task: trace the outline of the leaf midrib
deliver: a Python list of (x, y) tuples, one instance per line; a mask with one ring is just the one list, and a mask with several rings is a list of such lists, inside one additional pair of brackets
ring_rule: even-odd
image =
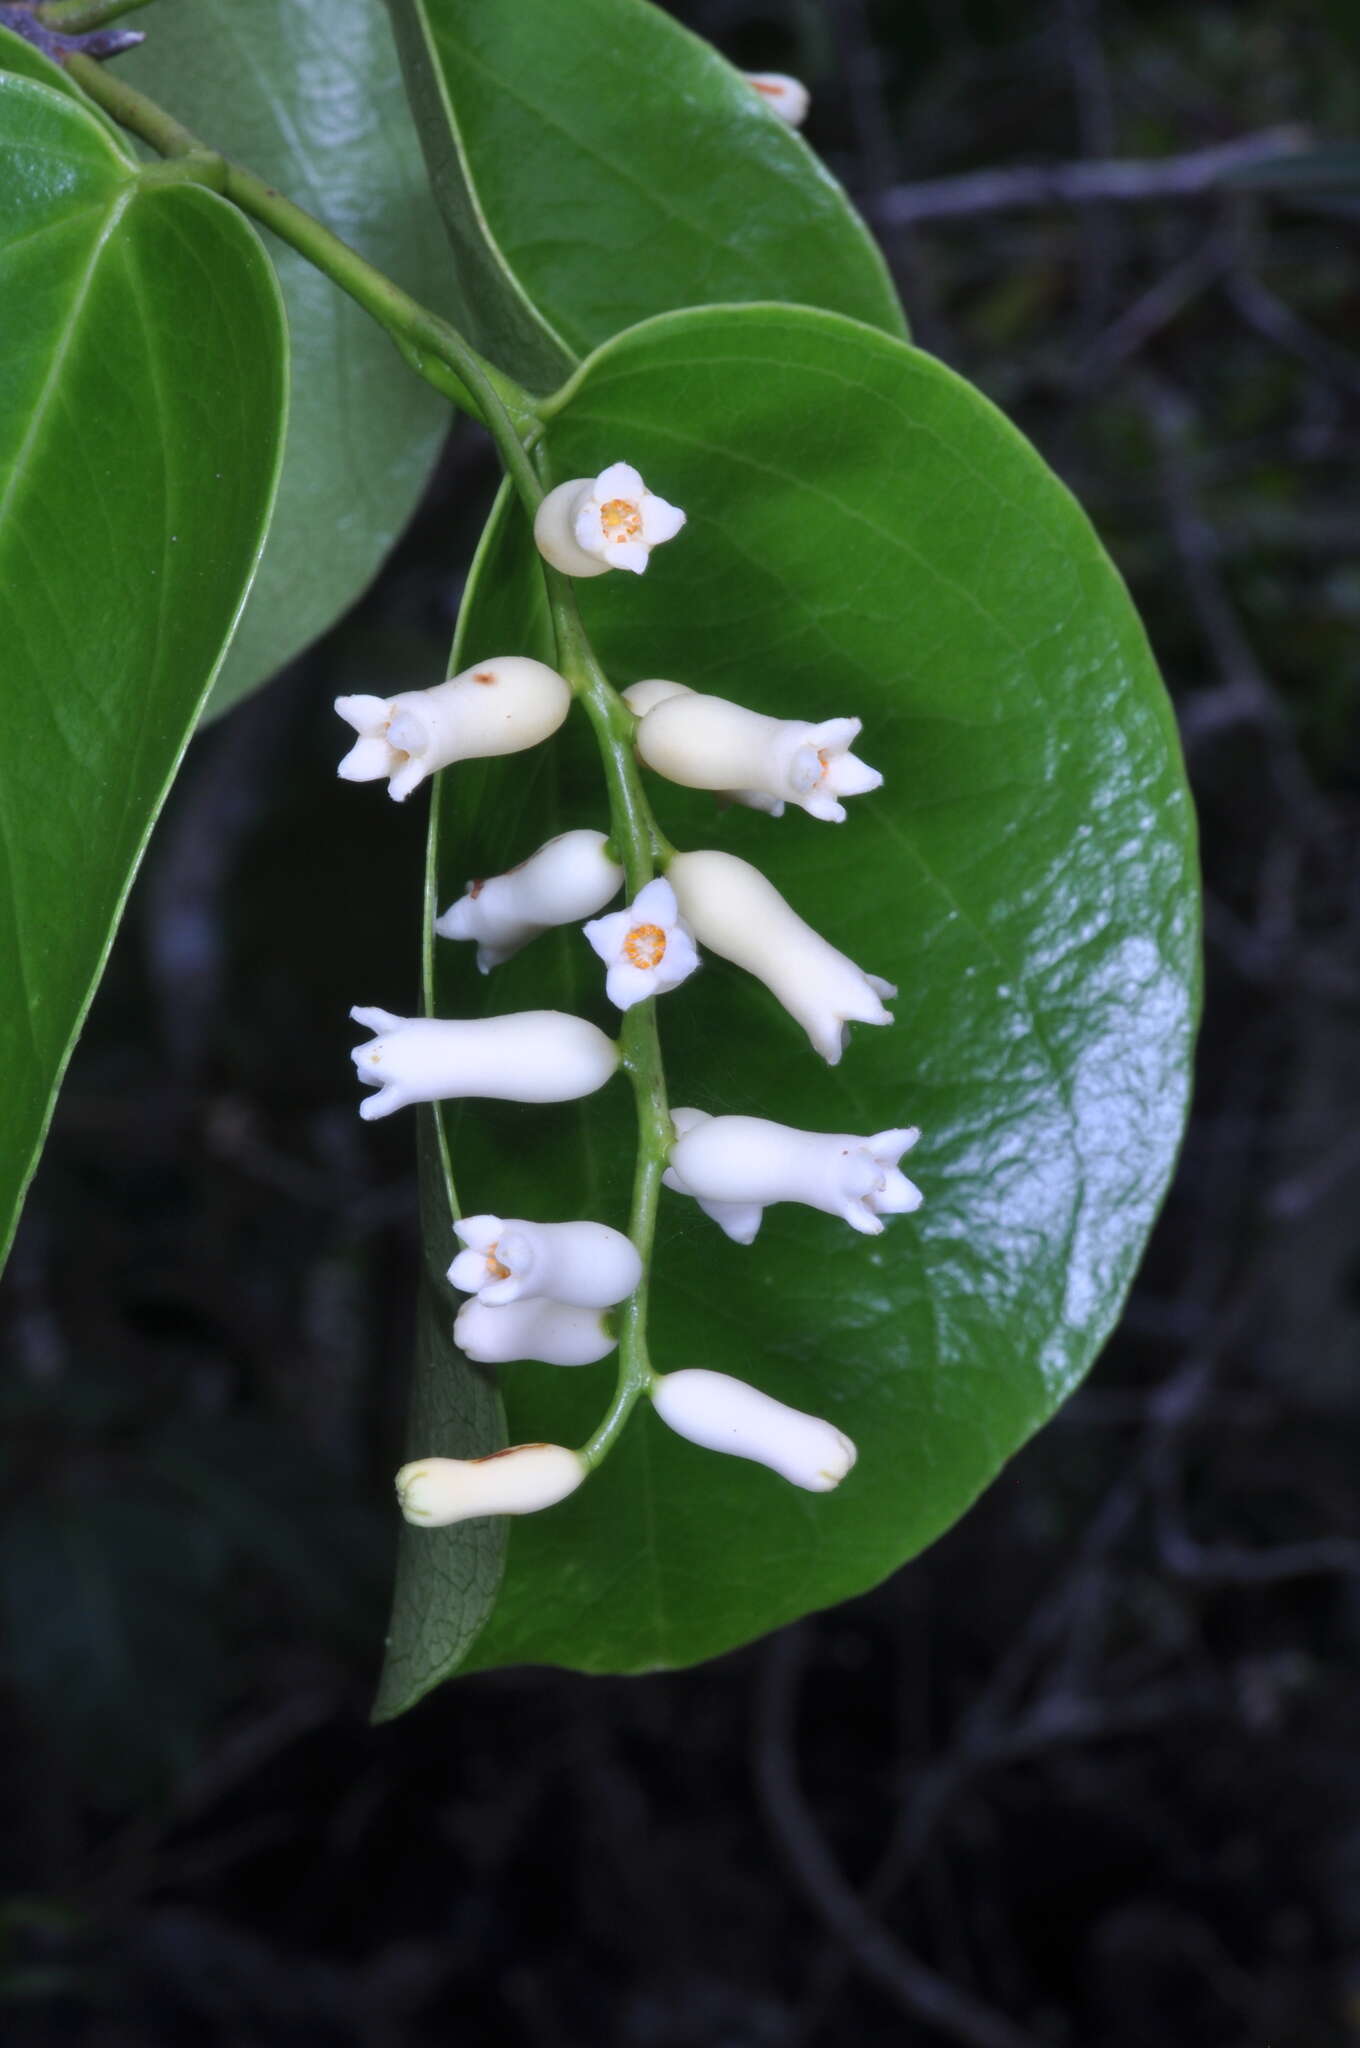
[(136, 180), (129, 180), (115, 196), (93, 241), (91, 251), (70, 306), (29, 423), (0, 497), (0, 530), (13, 510), (17, 493), (27, 476), (29, 464), (60, 384), (63, 369), (75, 339), (102, 258), (113, 235), (139, 189)]

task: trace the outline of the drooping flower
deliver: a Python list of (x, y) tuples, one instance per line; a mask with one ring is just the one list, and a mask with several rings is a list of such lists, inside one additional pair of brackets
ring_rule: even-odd
[(413, 1525), (439, 1527), (482, 1516), (531, 1513), (553, 1506), (575, 1491), (587, 1475), (587, 1469), (575, 1452), (554, 1444), (536, 1443), (513, 1446), (479, 1459), (424, 1458), (404, 1465), (396, 1475), (396, 1489), (403, 1518)]
[(454, 1259), (447, 1276), (454, 1287), (476, 1294), (482, 1303), (491, 1307), (543, 1297), (557, 1303), (596, 1309), (617, 1305), (635, 1291), (642, 1277), (642, 1261), (630, 1238), (605, 1224), (587, 1220), (548, 1224), (484, 1214), (468, 1217), (454, 1225), (455, 1233), (465, 1248)]
[(646, 998), (675, 988), (699, 966), (699, 953), (679, 911), (674, 892), (667, 880), (658, 877), (644, 886), (630, 907), (586, 924), (583, 931), (592, 948), (606, 965), (606, 994), (621, 1011)]
[[(646, 679), (630, 685), (620, 693), (637, 718), (642, 718), (657, 704), (675, 696), (691, 696), (695, 694), (688, 686), (664, 679)], [(731, 802), (780, 818), (784, 810), (784, 801), (758, 789), (736, 788), (717, 792), (720, 807)]]
[(567, 575), (592, 578), (612, 568), (644, 573), (652, 548), (678, 535), (686, 520), (685, 513), (648, 489), (638, 471), (628, 463), (609, 464), (596, 478), (574, 478), (552, 489), (543, 500), (535, 517), (534, 534), (539, 550), (552, 565)]
[(404, 692), (390, 699), (361, 694), (336, 698), (335, 710), (360, 736), (336, 771), (343, 780), (364, 781), (388, 778), (390, 797), (400, 802), (431, 774), (459, 760), (506, 754), (533, 746), (553, 734), (564, 721), (572, 699), (569, 686), (555, 670), (528, 657), (502, 656), (483, 662), (430, 689)]
[(695, 1368), (662, 1375), (653, 1386), (652, 1399), (659, 1416), (676, 1432), (702, 1447), (763, 1463), (793, 1484), (813, 1492), (831, 1491), (856, 1463), (856, 1447), (848, 1437), (828, 1421), (796, 1409), (727, 1374)]
[(617, 1336), (609, 1332), (602, 1311), (540, 1298), (518, 1300), (492, 1307), (473, 1295), (463, 1303), (454, 1321), (454, 1340), (467, 1357), (478, 1363), (506, 1363), (533, 1360), (559, 1366), (579, 1366), (597, 1362), (617, 1346)]
[(668, 863), (667, 876), (688, 925), (703, 945), (759, 978), (805, 1030), (814, 1048), (831, 1066), (838, 1063), (849, 1037), (849, 1021), (888, 1026), (893, 1020), (882, 999), (897, 994), (893, 984), (863, 971), (799, 917), (772, 884), (750, 863), (718, 850), (678, 854)]
[(810, 95), (807, 87), (800, 81), (786, 74), (772, 73), (749, 73), (744, 75), (749, 83), (761, 96), (772, 110), (791, 127), (798, 128), (803, 124), (810, 106)]
[(572, 1100), (594, 1092), (611, 1077), (619, 1063), (619, 1047), (588, 1020), (555, 1010), (535, 1010), (476, 1020), (404, 1018), (378, 1008), (356, 1007), (349, 1013), (355, 1022), (379, 1035), (351, 1053), (360, 1080), (380, 1092), (360, 1103), (360, 1114), (366, 1121), (383, 1117), (408, 1104), (471, 1096), (530, 1103)]
[(883, 777), (848, 750), (862, 728), (859, 719), (839, 718), (817, 724), (769, 717), (719, 697), (686, 690), (657, 700), (639, 721), (634, 743), (641, 759), (657, 772), (684, 786), (726, 792), (761, 793), (776, 803), (792, 802), (820, 820), (843, 822), (847, 813), (838, 798), (868, 792), (881, 786)]
[(514, 868), (498, 876), (469, 882), (467, 891), (435, 921), (434, 931), (443, 938), (478, 941), (477, 962), (480, 972), (490, 972), (550, 928), (581, 921), (603, 908), (625, 880), (623, 868), (608, 855), (606, 835), (596, 830), (581, 829), (555, 836)]
[(880, 1234), (885, 1215), (910, 1213), (922, 1205), (921, 1191), (899, 1170), (898, 1161), (916, 1143), (920, 1132), (913, 1128), (888, 1129), (868, 1136), (804, 1131), (756, 1117), (710, 1115), (691, 1109), (672, 1112), (677, 1135), (664, 1177), (666, 1185), (693, 1198), (737, 1242), (750, 1243), (758, 1231), (764, 1208), (779, 1202), (794, 1201), (840, 1217), (863, 1234)]

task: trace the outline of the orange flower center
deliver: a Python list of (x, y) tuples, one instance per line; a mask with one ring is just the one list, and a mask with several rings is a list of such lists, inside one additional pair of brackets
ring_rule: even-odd
[(510, 1277), (511, 1269), (500, 1261), (495, 1255), (498, 1245), (498, 1240), (487, 1248), (485, 1255), (488, 1270), (493, 1279), (498, 1281)]
[(655, 968), (664, 956), (666, 948), (666, 935), (662, 928), (654, 924), (644, 924), (632, 929), (625, 938), (623, 950), (628, 961), (635, 966), (647, 970)]
[(602, 526), (606, 537), (611, 540), (624, 541), (638, 539), (642, 533), (642, 521), (639, 507), (633, 502), (620, 497), (606, 502), (600, 508)]

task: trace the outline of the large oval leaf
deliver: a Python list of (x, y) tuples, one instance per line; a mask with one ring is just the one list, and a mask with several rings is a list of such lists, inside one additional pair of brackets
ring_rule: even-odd
[[(442, 307), (448, 295), (449, 252), (407, 106), (389, 23), (381, 0), (181, 0), (146, 17), (147, 41), (119, 62), (120, 74), (169, 108), (211, 145), (240, 160), (317, 215), (361, 253), (424, 301)], [(218, 711), (267, 678), (334, 621), (361, 593), (412, 513), (449, 426), (447, 402), (402, 365), (388, 336), (329, 280), (285, 245), (269, 238), (287, 304), (292, 344), (292, 387), (287, 452), (270, 539), (245, 615), (211, 702)]]
[(881, 256), (844, 194), (815, 156), (713, 49), (643, 0), (392, 0), (393, 20), (430, 169), (455, 249), (460, 324), (487, 354), (533, 388), (550, 389), (590, 349), (631, 324), (667, 309), (718, 301), (789, 300), (832, 308), (901, 335), (903, 319)]
[[(1197, 897), (1193, 821), (1169, 707), (1129, 597), (1076, 504), (1017, 433), (976, 393), (926, 355), (828, 314), (756, 306), (667, 316), (621, 337), (586, 364), (549, 430), (556, 475), (583, 474), (623, 457), (690, 514), (684, 536), (654, 555), (645, 579), (614, 574), (576, 586), (597, 647), (616, 682), (666, 675), (781, 715), (864, 717), (863, 753), (887, 778), (838, 828), (792, 813), (777, 821), (653, 782), (661, 825), (680, 846), (724, 846), (760, 864), (802, 914), (867, 968), (900, 985), (893, 1029), (859, 1029), (840, 1066), (829, 1071), (761, 988), (717, 960), (659, 1004), (672, 1103), (863, 1132), (916, 1121), (925, 1133), (911, 1165), (927, 1204), (871, 1242), (810, 1211), (775, 1208), (752, 1248), (734, 1246), (683, 1197), (665, 1195), (653, 1290), (656, 1363), (727, 1370), (842, 1425), (860, 1445), (859, 1465), (834, 1495), (802, 1495), (761, 1469), (693, 1449), (643, 1412), (589, 1485), (552, 1513), (512, 1523), (501, 1599), (463, 1667), (543, 1660), (595, 1671), (635, 1671), (697, 1660), (871, 1585), (942, 1531), (1079, 1382), (1116, 1314), (1169, 1173), (1183, 1122), (1197, 993)], [(622, 1086), (554, 1112), (469, 1106), (447, 1119), (464, 1204), (507, 1214), (624, 1218), (632, 1149), (630, 1102)], [(540, 755), (453, 773), (440, 896), (523, 857), (547, 832), (604, 819), (599, 773), (580, 720)], [(443, 1015), (557, 1002), (607, 1022), (597, 963), (575, 931), (541, 941), (483, 982), (463, 946), (440, 945), (438, 1007)], [(504, 1367), (509, 1438), (582, 1442), (607, 1402), (613, 1363), (582, 1371)], [(509, 645), (537, 573), (521, 516), (506, 502), (471, 597), (464, 647)]]
[(0, 906), (0, 1252), (6, 1250), (67, 1056), (96, 981), (146, 838), (231, 632), (259, 555), (275, 485), (286, 401), (286, 335), (273, 271), (250, 227), (218, 196), (155, 167), (142, 172), (72, 98), (18, 76), (0, 75), (0, 303), (17, 310), (0, 353), (0, 638), (7, 745), (0, 752), (0, 830), (5, 870)]

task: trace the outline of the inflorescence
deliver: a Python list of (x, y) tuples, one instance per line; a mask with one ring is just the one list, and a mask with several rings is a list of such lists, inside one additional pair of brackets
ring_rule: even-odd
[[(578, 829), (552, 838), (506, 874), (475, 882), (434, 924), (440, 937), (476, 943), (478, 969), (487, 974), (550, 929), (576, 923), (606, 968), (606, 994), (620, 1012), (678, 987), (698, 968), (705, 947), (763, 981), (830, 1066), (840, 1061), (852, 1022), (887, 1026), (893, 985), (862, 970), (805, 922), (754, 865), (718, 850), (671, 853), (625, 909), (605, 912), (626, 879), (605, 833)], [(482, 1213), (458, 1221), (449, 1281), (468, 1296), (454, 1323), (455, 1342), (475, 1362), (584, 1365), (605, 1357), (618, 1343), (611, 1314), (643, 1284), (645, 1247), (598, 1221), (546, 1223)], [(859, 1233), (881, 1233), (885, 1217), (915, 1210), (923, 1198), (898, 1165), (919, 1134), (909, 1127), (858, 1134), (798, 1130), (761, 1118), (676, 1108), (663, 1184), (690, 1198), (736, 1243), (751, 1244), (770, 1205), (796, 1201), (841, 1218)], [(816, 722), (773, 718), (674, 682), (651, 678), (625, 689), (638, 759), (669, 780), (779, 816), (789, 803), (828, 823), (846, 819), (843, 799), (878, 788), (883, 778), (850, 751), (861, 727), (853, 717)], [(585, 1018), (542, 1009), (483, 1019), (403, 1018), (376, 1008), (354, 1008), (353, 1019), (376, 1034), (352, 1054), (360, 1080), (376, 1090), (359, 1109), (370, 1120), (412, 1103), (478, 1097), (528, 1103), (571, 1101), (599, 1090), (620, 1067), (620, 1045)], [(338, 698), (335, 708), (359, 736), (338, 770), (346, 780), (384, 779), (398, 802), (433, 773), (462, 760), (521, 751), (551, 737), (568, 714), (572, 689), (557, 671), (523, 656), (495, 656), (423, 692)], [(855, 1445), (839, 1430), (721, 1372), (692, 1368), (650, 1375), (647, 1391), (661, 1420), (697, 1445), (757, 1461), (810, 1492), (833, 1489), (855, 1463)], [(651, 492), (628, 463), (556, 487), (539, 506), (534, 533), (543, 557), (569, 576), (645, 571), (650, 549), (680, 533), (686, 515)], [(397, 1493), (407, 1522), (425, 1526), (550, 1508), (581, 1485), (594, 1461), (564, 1446), (532, 1442), (477, 1459), (420, 1458), (397, 1473)]]

